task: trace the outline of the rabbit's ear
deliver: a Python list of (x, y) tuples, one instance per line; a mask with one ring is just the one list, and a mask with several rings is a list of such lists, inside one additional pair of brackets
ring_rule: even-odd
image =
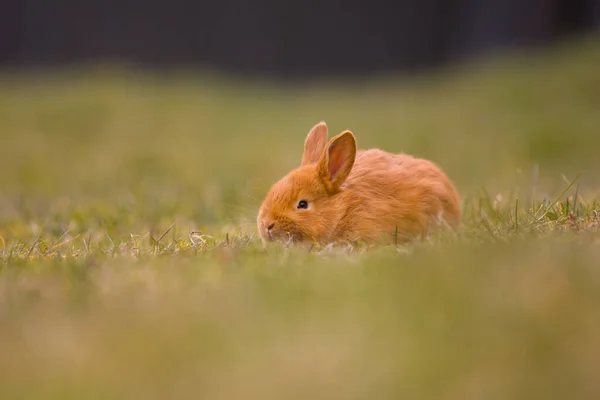
[(311, 129), (306, 138), (304, 145), (304, 151), (302, 159), (301, 166), (317, 163), (323, 154), (327, 142), (328, 130), (327, 126), (325, 122), (320, 122)]
[(357, 148), (355, 138), (351, 131), (347, 130), (332, 138), (329, 142), (324, 153), (319, 161), (318, 170), (319, 177), (329, 192), (334, 192), (338, 191), (349, 175), (353, 167), (355, 161)]

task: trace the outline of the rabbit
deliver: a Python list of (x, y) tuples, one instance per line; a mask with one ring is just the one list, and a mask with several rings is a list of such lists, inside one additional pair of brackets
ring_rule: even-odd
[(258, 231), (264, 245), (273, 241), (322, 243), (327, 244), (339, 242), (377, 242), (383, 240), (407, 241), (419, 237), (424, 238), (433, 226), (443, 221), (456, 230), (461, 218), (460, 198), (453, 184), (439, 167), (433, 162), (406, 154), (394, 154), (378, 149), (357, 150), (355, 135), (348, 129), (328, 140), (328, 127), (324, 121), (313, 126), (306, 137), (300, 166), (272, 185), (264, 199), (257, 216)]

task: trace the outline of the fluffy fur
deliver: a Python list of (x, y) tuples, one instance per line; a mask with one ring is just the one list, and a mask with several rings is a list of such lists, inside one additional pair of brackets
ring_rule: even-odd
[[(440, 168), (430, 161), (403, 154), (393, 154), (377, 149), (357, 150), (355, 137), (348, 129), (327, 141), (328, 131), (325, 123), (321, 122), (311, 129), (305, 141), (301, 165), (273, 185), (267, 194), (259, 211), (257, 221), (259, 234), (265, 243), (273, 240), (294, 241), (316, 241), (322, 243), (360, 240), (370, 242), (389, 239), (397, 234), (400, 239), (409, 239), (427, 234), (442, 218), (452, 227), (456, 227), (461, 219), (460, 199), (454, 186)], [(307, 208), (298, 207), (301, 200), (307, 201)]]

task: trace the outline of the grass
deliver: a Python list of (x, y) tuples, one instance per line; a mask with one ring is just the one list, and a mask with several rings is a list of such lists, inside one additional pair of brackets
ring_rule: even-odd
[[(600, 156), (600, 50), (595, 37), (536, 53), (514, 55), (416, 77), (382, 77), (370, 80), (286, 86), (181, 73), (158, 76), (131, 70), (105, 68), (34, 73), (1, 73), (0, 82), (0, 398), (304, 398), (430, 398), (441, 399), (599, 398), (597, 363), (600, 356), (600, 234)], [(257, 237), (253, 218), (269, 185), (300, 162), (303, 138), (312, 124), (326, 119), (332, 134), (348, 127), (356, 134), (359, 146), (407, 152), (434, 160), (448, 172), (463, 197), (464, 215), (462, 227), (410, 245), (348, 246), (305, 249), (276, 246), (264, 251)]]

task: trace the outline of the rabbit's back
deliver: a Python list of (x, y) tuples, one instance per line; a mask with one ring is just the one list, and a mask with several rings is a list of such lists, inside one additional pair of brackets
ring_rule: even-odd
[(351, 206), (346, 217), (340, 226), (340, 234), (350, 239), (357, 236), (375, 238), (386, 233), (391, 234), (398, 230), (399, 234), (406, 237), (424, 234), (431, 228), (431, 224), (441, 217), (450, 225), (454, 227), (458, 225), (461, 214), (459, 197), (453, 185), (441, 169), (433, 162), (406, 154), (393, 154), (377, 149), (358, 151), (354, 166), (344, 186), (352, 195), (350, 199)]

